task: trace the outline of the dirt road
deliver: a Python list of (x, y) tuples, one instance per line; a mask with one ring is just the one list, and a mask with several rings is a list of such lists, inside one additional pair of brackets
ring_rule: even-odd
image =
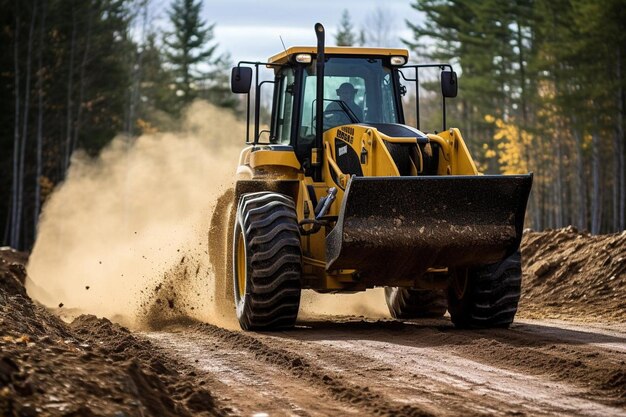
[(209, 389), (222, 403), (231, 405), (235, 414), (246, 415), (265, 413), (272, 415), (456, 415), (536, 415), (626, 416), (626, 233), (603, 236), (591, 236), (571, 228), (525, 234), (523, 243), (524, 287), (518, 318), (510, 330), (455, 331), (448, 319), (424, 321), (399, 321), (330, 316), (308, 319), (292, 331), (265, 334), (235, 332), (206, 324), (188, 324), (142, 335), (210, 381)]
[[(131, 331), (104, 318), (81, 315), (69, 325), (58, 318), (69, 306), (47, 309), (32, 301), (24, 288), (26, 255), (0, 247), (0, 416), (157, 416), (161, 417), (378, 415), (383, 416), (563, 416), (626, 416), (626, 233), (594, 237), (569, 228), (523, 235), (524, 283), (519, 313), (510, 330), (454, 330), (448, 318), (425, 321), (392, 321), (373, 306), (383, 298), (374, 294), (351, 304), (334, 298), (328, 311), (322, 299), (306, 298), (303, 319), (294, 330), (270, 333), (241, 332), (192, 321), (194, 304), (183, 297), (186, 281), (163, 280), (154, 290), (145, 289), (152, 296), (146, 326)], [(181, 255), (182, 278), (199, 279), (198, 269), (188, 262), (191, 257)]]
[(205, 324), (170, 327), (166, 331), (143, 333), (146, 337), (182, 362), (193, 367), (198, 375), (208, 379), (211, 391), (221, 402), (232, 405), (234, 415), (253, 415), (260, 413), (309, 416), (382, 414), (395, 415), (533, 415), (626, 416), (626, 325), (599, 326), (550, 321), (520, 321), (509, 330), (455, 331), (447, 319), (428, 321), (403, 322), (382, 320), (366, 321), (352, 317), (303, 322), (296, 330), (265, 334), (235, 332)]

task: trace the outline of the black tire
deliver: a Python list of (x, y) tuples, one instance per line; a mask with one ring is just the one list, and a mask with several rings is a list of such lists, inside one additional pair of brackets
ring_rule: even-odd
[(268, 192), (244, 194), (239, 201), (233, 237), (233, 273), (234, 293), (237, 317), (243, 330), (269, 330), (292, 327), (295, 323), (299, 307), (301, 291), (301, 246), (295, 205), (292, 199), (280, 194)]
[(522, 276), (521, 263), (521, 255), (519, 251), (498, 263), (477, 268), (455, 270), (448, 292), (448, 308), (453, 324), (459, 328), (508, 328), (513, 321), (516, 313), (521, 293), (521, 280)]
[(447, 302), (445, 292), (440, 290), (421, 290), (408, 288), (390, 287), (385, 287), (385, 297), (391, 316), (397, 319), (430, 318), (437, 318), (441, 317), (445, 314), (447, 307)]

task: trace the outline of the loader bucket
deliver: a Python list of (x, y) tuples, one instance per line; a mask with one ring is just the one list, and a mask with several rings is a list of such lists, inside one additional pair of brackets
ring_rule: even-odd
[(483, 265), (497, 262), (516, 251), (520, 244), (527, 201), (532, 183), (532, 174), (527, 175), (390, 177), (353, 177), (347, 186), (336, 225), (326, 238), (327, 270), (356, 269), (361, 276), (412, 278), (419, 276), (429, 268)]

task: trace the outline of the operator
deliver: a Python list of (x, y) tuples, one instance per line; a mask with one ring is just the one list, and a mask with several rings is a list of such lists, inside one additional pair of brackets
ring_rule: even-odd
[[(359, 123), (363, 121), (363, 111), (361, 107), (354, 101), (355, 96), (358, 91), (351, 83), (345, 81), (336, 91), (337, 95), (342, 102), (351, 110), (358, 119)], [(327, 106), (326, 111), (336, 112), (337, 113), (341, 112), (345, 113), (341, 106), (336, 102), (332, 102)], [(349, 119), (348, 115), (344, 116)]]

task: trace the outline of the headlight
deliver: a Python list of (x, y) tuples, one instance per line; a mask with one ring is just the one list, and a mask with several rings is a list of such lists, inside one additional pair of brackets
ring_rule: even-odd
[(295, 57), (296, 62), (306, 64), (311, 63), (312, 59), (310, 54), (297, 54)]
[(406, 62), (406, 57), (402, 56), (392, 56), (390, 60), (391, 65), (396, 66), (400, 66), (405, 64)]

